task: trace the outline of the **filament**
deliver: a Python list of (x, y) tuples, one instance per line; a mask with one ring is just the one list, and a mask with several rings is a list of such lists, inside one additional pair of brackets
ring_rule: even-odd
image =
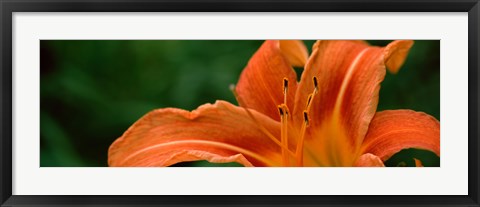
[(288, 147), (288, 121), (287, 123), (288, 115), (288, 110), (286, 106), (287, 105), (281, 104), (283, 105), (279, 105), (278, 108), (280, 116), (281, 124), (281, 142), (283, 147), (282, 148), (282, 155), (283, 165), (285, 166), (289, 166), (289, 158), (287, 153)]
[(296, 153), (297, 162), (297, 166), (303, 166), (303, 152), (304, 140), (306, 132), (307, 127), (308, 127), (310, 122), (309, 118), (308, 113), (305, 109), (303, 112), (304, 121), (302, 125), (301, 132), (301, 136), (297, 144)]
[(303, 112), (303, 116), (304, 120), (301, 128), (300, 135), (301, 135), (298, 141), (295, 153), (296, 153), (297, 165), (299, 166), (303, 166), (303, 152), (304, 142), (306, 134), (306, 130), (307, 128), (310, 124), (309, 112), (312, 105), (311, 103), (313, 102), (315, 96), (318, 92), (318, 82), (316, 77), (314, 75), (313, 79), (314, 91), (310, 94), (308, 95), (307, 99), (306, 108)]
[[(246, 108), (242, 106), (244, 103), (240, 96), (239, 97), (235, 90), (235, 87), (232, 83), (230, 86), (230, 89), (239, 103), (240, 107), (244, 109), (249, 117), (250, 117), (263, 133), (271, 140), (283, 149), (285, 149), (284, 148), (283, 144), (262, 125), (254, 116), (249, 109)], [(286, 147), (286, 151), (292, 156), (295, 156), (295, 153), (294, 153), (287, 148)]]

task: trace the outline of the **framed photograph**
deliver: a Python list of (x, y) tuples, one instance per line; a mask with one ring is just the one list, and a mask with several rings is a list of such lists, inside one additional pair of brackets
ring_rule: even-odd
[(169, 1), (157, 0), (137, 2), (129, 0), (99, 1), (17, 1), (1, 0), (1, 103), (0, 206), (102, 205), (201, 206), (219, 205), (224, 206), (363, 206), (376, 205), (399, 206), (479, 206), (478, 55), (479, 7), (478, 0), (461, 1), (327, 1), (292, 1), (262, 0), (253, 2), (233, 1)]

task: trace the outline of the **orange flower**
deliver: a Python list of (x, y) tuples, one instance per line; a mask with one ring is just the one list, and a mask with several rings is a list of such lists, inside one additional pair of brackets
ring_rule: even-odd
[[(173, 108), (157, 109), (147, 114), (130, 127), (127, 131), (109, 147), (109, 166), (167, 166), (180, 162), (202, 160), (219, 163), (230, 162), (237, 162), (246, 166), (384, 166), (383, 162), (402, 149), (413, 148), (429, 150), (440, 156), (440, 131), (439, 121), (424, 113), (407, 110), (391, 110), (376, 112), (380, 83), (384, 78), (387, 68), (393, 73), (397, 72), (403, 63), (413, 42), (406, 40), (393, 41), (385, 47), (373, 47), (362, 41), (316, 41), (310, 59), (306, 49), (301, 41), (283, 41), (271, 40), (264, 43), (251, 59), (241, 75), (237, 86), (233, 89), (240, 106), (236, 106), (224, 101), (218, 101), (214, 104), (206, 104), (191, 112)], [(306, 67), (299, 82), (292, 66)]]

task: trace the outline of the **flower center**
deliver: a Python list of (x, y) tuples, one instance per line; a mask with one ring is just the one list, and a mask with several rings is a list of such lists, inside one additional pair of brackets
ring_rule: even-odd
[[(288, 79), (284, 77), (283, 82), (283, 86), (284, 102), (278, 106), (281, 123), (281, 136), (282, 154), (283, 166), (290, 166), (288, 154), (289, 153), (288, 142), (288, 121), (290, 113), (287, 105), (288, 85)], [(311, 104), (315, 96), (318, 91), (318, 85), (317, 78), (313, 77), (314, 90), (308, 97), (306, 106), (304, 111), (303, 109), (303, 121), (302, 126), (300, 132), (300, 136), (296, 144), (296, 148), (295, 150), (294, 157), (296, 161), (296, 166), (303, 166), (303, 161), (304, 141), (307, 129), (310, 124), (309, 112), (311, 107)]]
[[(269, 132), (254, 116), (248, 108), (242, 107), (246, 112), (249, 117), (254, 121), (259, 128), (264, 134), (281, 148), (282, 156), (282, 166), (290, 166), (290, 158), (294, 158), (296, 166), (303, 166), (303, 161), (304, 141), (307, 129), (310, 124), (310, 120), (309, 113), (314, 98), (318, 91), (318, 85), (317, 78), (313, 76), (314, 91), (308, 96), (306, 105), (303, 111), (303, 121), (302, 126), (300, 132), (300, 136), (297, 141), (296, 146), (295, 152), (293, 152), (289, 149), (288, 136), (288, 121), (291, 117), (290, 115), (290, 111), (287, 105), (288, 89), (288, 79), (286, 78), (283, 79), (283, 89), (284, 99), (282, 104), (278, 105), (278, 109), (280, 117), (281, 129), (281, 135), (280, 140)], [(230, 89), (234, 94), (238, 102), (242, 105), (244, 105), (240, 103), (244, 103), (240, 96), (236, 93), (234, 85), (230, 85)]]

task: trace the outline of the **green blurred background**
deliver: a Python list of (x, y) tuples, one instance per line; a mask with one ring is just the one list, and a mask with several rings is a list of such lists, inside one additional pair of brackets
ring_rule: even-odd
[[(220, 99), (236, 104), (235, 98), (229, 89), (229, 85), (237, 82), (240, 74), (247, 62), (263, 41), (253, 41), (237, 40), (233, 41), (175, 40), (41, 40), (40, 45), (41, 66), (40, 85), (40, 136), (41, 142), (40, 166), (45, 167), (86, 167), (107, 166), (107, 153), (109, 145), (137, 120), (146, 113), (154, 109), (166, 107), (173, 107), (192, 110), (205, 103), (212, 103)], [(440, 41), (435, 40), (431, 41), (422, 40), (415, 42), (405, 64), (397, 75), (387, 74), (381, 88), (378, 110), (391, 109), (411, 109), (428, 113), (440, 120)], [(397, 154), (387, 161), (387, 166), (414, 166), (413, 158), (421, 159), (425, 166), (439, 166), (439, 158), (431, 152), (409, 149)], [(235, 163), (219, 165), (202, 161), (177, 164), (176, 166), (240, 166)], [(380, 41), (368, 41), (373, 45), (384, 46), (390, 42), (385, 39)], [(305, 41), (309, 50), (315, 41)]]

